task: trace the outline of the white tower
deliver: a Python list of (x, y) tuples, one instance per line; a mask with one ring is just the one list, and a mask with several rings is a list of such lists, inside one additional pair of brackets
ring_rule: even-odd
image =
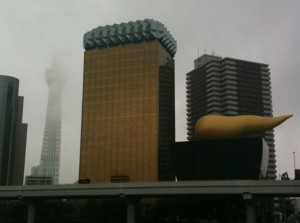
[(34, 175), (52, 177), (53, 184), (59, 184), (60, 157), (61, 137), (61, 104), (62, 90), (63, 82), (62, 77), (59, 72), (55, 69), (48, 69), (45, 73), (46, 80), (49, 88), (48, 102), (45, 126), (40, 164), (37, 166), (32, 168), (31, 175)]

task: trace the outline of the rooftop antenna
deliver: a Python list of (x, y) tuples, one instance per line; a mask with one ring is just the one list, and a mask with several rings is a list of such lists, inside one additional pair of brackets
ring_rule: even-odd
[(198, 52), (198, 59), (199, 57), (199, 45), (197, 46)]
[(215, 56), (215, 52), (212, 48), (212, 55)]

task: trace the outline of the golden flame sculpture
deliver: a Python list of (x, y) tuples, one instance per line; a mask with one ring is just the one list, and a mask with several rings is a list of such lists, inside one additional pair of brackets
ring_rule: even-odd
[(283, 122), (294, 115), (289, 115), (274, 117), (264, 117), (252, 115), (231, 116), (213, 115), (208, 115), (199, 119), (196, 124), (195, 129), (196, 137), (200, 140), (209, 140), (222, 139), (237, 138), (242, 137), (249, 134), (263, 132), (271, 129), (279, 125)]

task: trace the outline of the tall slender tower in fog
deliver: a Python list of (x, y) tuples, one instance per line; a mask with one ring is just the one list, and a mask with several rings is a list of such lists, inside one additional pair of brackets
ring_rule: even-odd
[(24, 98), (18, 95), (19, 85), (19, 80), (13, 77), (8, 76), (4, 75), (0, 75), (0, 185), (23, 185), (24, 168), (26, 147), (27, 129), (27, 124), (22, 123), (23, 108), (23, 104)]
[[(195, 69), (188, 73), (186, 78), (187, 82), (187, 130), (189, 140), (195, 140), (194, 128), (197, 120), (201, 117), (208, 114), (235, 115), (247, 115), (272, 116), (272, 101), (270, 75), (269, 65), (260, 63), (241, 60), (240, 59), (226, 58), (205, 54), (194, 61)], [(276, 168), (274, 136), (273, 130), (264, 132), (263, 136), (269, 147), (269, 157), (267, 179), (276, 179)]]
[(82, 121), (80, 157), (80, 179), (89, 178), (92, 183), (103, 182), (130, 182), (145, 181), (174, 180), (171, 166), (170, 143), (175, 141), (174, 63), (173, 57), (176, 51), (176, 41), (162, 23), (154, 20), (145, 19), (140, 21), (109, 25), (91, 30), (84, 35), (84, 67), (83, 90)]
[(40, 164), (37, 166), (32, 168), (31, 174), (35, 176), (43, 176), (52, 177), (54, 185), (59, 183), (60, 158), (61, 136), (61, 105), (62, 89), (63, 83), (61, 74), (58, 70), (54, 69), (48, 69), (45, 73), (46, 80), (49, 88), (48, 102), (45, 126)]

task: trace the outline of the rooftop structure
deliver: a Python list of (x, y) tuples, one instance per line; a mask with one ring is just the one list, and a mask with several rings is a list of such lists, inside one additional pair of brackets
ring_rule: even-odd
[(146, 19), (144, 20), (139, 20), (135, 22), (131, 22), (118, 24), (109, 25), (103, 26), (105, 27), (100, 26), (84, 34), (83, 42), (83, 46), (85, 50), (117, 46), (122, 45), (145, 42), (155, 40), (157, 39), (168, 52), (173, 56), (175, 55), (177, 46), (176, 41), (162, 23), (151, 19)]

